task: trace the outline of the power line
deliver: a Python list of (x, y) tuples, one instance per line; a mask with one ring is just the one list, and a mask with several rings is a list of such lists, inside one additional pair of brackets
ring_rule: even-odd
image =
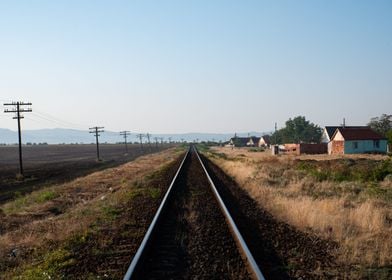
[(82, 129), (89, 126), (86, 125), (76, 124), (62, 120), (52, 117), (52, 116), (37, 112), (32, 114), (37, 117), (50, 123), (51, 123), (64, 127), (74, 129)]
[(52, 121), (52, 120), (56, 122), (64, 125), (70, 127), (77, 127), (84, 128), (89, 126), (86, 124), (75, 123), (65, 120), (59, 118), (48, 113), (36, 110), (35, 111), (36, 113), (41, 115), (41, 116), (46, 118)]
[(105, 127), (99, 127), (95, 126), (97, 127), (88, 128), (90, 129), (89, 133), (94, 133), (94, 134), (96, 138), (97, 157), (97, 160), (100, 161), (99, 147), (99, 143), (98, 138), (100, 136), (99, 132), (100, 133), (104, 132), (103, 128)]
[(17, 119), (18, 126), (18, 130), (19, 150), (19, 158), (20, 174), (23, 179), (24, 175), (23, 165), (22, 154), (22, 147), (21, 130), (20, 119), (24, 118), (22, 114), (20, 113), (28, 112), (32, 112), (32, 111), (31, 107), (30, 107), (26, 109), (22, 107), (25, 106), (30, 106), (33, 104), (31, 103), (27, 103), (17, 101), (19, 102), (14, 102), (6, 103), (2, 104), (5, 106), (13, 106), (13, 108), (11, 109), (4, 109), (5, 114), (6, 113), (15, 113), (15, 117), (13, 117), (13, 119)]
[(68, 125), (64, 125), (64, 123), (61, 123), (55, 120), (47, 118), (38, 114), (34, 113), (31, 114), (36, 117), (42, 121), (45, 121), (46, 123), (50, 123), (65, 127), (69, 127)]

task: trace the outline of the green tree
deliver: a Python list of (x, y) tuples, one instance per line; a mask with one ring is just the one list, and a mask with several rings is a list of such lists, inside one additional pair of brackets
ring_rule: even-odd
[(309, 122), (304, 116), (298, 116), (293, 119), (290, 118), (285, 124), (285, 127), (275, 132), (272, 136), (272, 140), (275, 144), (275, 138), (277, 143), (318, 143), (320, 140), (322, 132), (322, 129), (318, 126), (314, 124)]
[(387, 140), (388, 138), (388, 142), (391, 146), (392, 144), (392, 129), (390, 129), (386, 134)]
[(379, 117), (373, 117), (368, 124), (371, 128), (379, 133), (384, 136), (387, 136), (387, 134), (391, 129), (392, 131), (392, 115), (383, 114)]
[(274, 144), (278, 144), (283, 143), (283, 137), (282, 130), (277, 130), (276, 132), (271, 135), (271, 143)]

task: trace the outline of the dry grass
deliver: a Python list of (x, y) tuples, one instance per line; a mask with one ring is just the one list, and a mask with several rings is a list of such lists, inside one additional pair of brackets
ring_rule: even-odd
[[(371, 196), (364, 191), (356, 192), (367, 187), (367, 183), (352, 181), (346, 182), (319, 181), (312, 177), (299, 172), (293, 165), (296, 158), (324, 161), (327, 156), (323, 155), (293, 157), (295, 156), (283, 156), (275, 157), (265, 153), (249, 153), (240, 149), (233, 150), (225, 148), (220, 148), (207, 155), (227, 173), (231, 176), (264, 208), (280, 219), (287, 222), (304, 231), (311, 231), (324, 238), (337, 240), (341, 246), (339, 257), (342, 264), (349, 265), (359, 265), (363, 267), (383, 267), (392, 265), (392, 208), (391, 201)], [(344, 157), (356, 160), (360, 158), (375, 160), (381, 160), (386, 158), (385, 156), (357, 155)], [(379, 187), (391, 190), (392, 181), (377, 182)], [(223, 152), (225, 156), (215, 156)], [(328, 160), (334, 159), (328, 156)]]
[[(38, 249), (43, 250), (48, 249), (52, 246), (87, 231), (92, 224), (102, 217), (106, 209), (114, 208), (141, 190), (135, 186), (151, 172), (172, 161), (178, 156), (178, 151), (171, 149), (157, 154), (144, 156), (124, 165), (98, 172), (62, 185), (57, 185), (34, 192), (26, 196), (10, 202), (2, 206), (0, 213), (0, 261), (0, 275), (2, 270), (7, 269), (7, 263), (14, 265), (17, 261), (25, 263), (33, 251)], [(17, 252), (17, 258), (10, 258), (9, 255), (13, 250)], [(111, 211), (107, 211), (109, 216)]]
[(274, 161), (277, 160), (285, 162), (288, 160), (300, 159), (303, 160), (318, 160), (316, 161), (343, 159), (366, 159), (383, 160), (389, 157), (386, 155), (359, 154), (347, 155), (329, 155), (325, 154), (313, 155), (284, 155), (272, 156), (270, 150), (266, 150), (265, 152), (250, 152), (250, 148), (234, 148), (234, 149), (227, 147), (212, 147), (211, 150), (218, 153), (224, 153), (230, 158), (246, 157), (247, 159), (268, 161), (270, 160)]

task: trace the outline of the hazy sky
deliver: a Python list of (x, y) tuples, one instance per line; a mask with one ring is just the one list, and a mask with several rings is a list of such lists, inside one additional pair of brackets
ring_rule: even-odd
[[(371, 117), (392, 112), (392, 1), (330, 0), (289, 1), (169, 0), (112, 1), (82, 0), (46, 1), (38, 0), (18, 1), (0, 0), (0, 102), (21, 100), (32, 102), (33, 113), (26, 113), (22, 124), (25, 129), (64, 127), (83, 129), (98, 125), (110, 130), (126, 130), (157, 133), (200, 132), (271, 131), (276, 121), (281, 127), (288, 118), (303, 115), (320, 126), (340, 124), (344, 116), (348, 125), (366, 124)], [(11, 114), (0, 113), (0, 128), (17, 129)]]

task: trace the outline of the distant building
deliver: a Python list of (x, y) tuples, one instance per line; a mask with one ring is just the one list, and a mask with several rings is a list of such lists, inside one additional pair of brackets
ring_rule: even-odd
[(249, 139), (247, 143), (246, 142), (246, 146), (251, 147), (258, 147), (259, 145), (260, 137), (258, 137), (252, 136), (247, 139)]
[(258, 147), (269, 148), (271, 143), (270, 141), (270, 137), (269, 135), (265, 135), (261, 137), (252, 136), (248, 137), (239, 137), (235, 135), (235, 136), (230, 139), (226, 146), (231, 147)]
[(233, 147), (246, 147), (249, 140), (249, 138), (247, 137), (239, 137), (235, 136), (229, 140), (229, 145)]
[(387, 139), (370, 128), (368, 127), (359, 127), (355, 128), (351, 127), (338, 127), (335, 131), (329, 143), (329, 154), (350, 154), (373, 153), (387, 153)]
[(234, 136), (234, 137), (230, 139), (228, 146), (235, 147), (259, 147), (260, 137), (251, 136), (249, 137), (242, 137)]
[(269, 135), (265, 135), (259, 138), (258, 147), (267, 147), (269, 148), (271, 144), (271, 140)]

